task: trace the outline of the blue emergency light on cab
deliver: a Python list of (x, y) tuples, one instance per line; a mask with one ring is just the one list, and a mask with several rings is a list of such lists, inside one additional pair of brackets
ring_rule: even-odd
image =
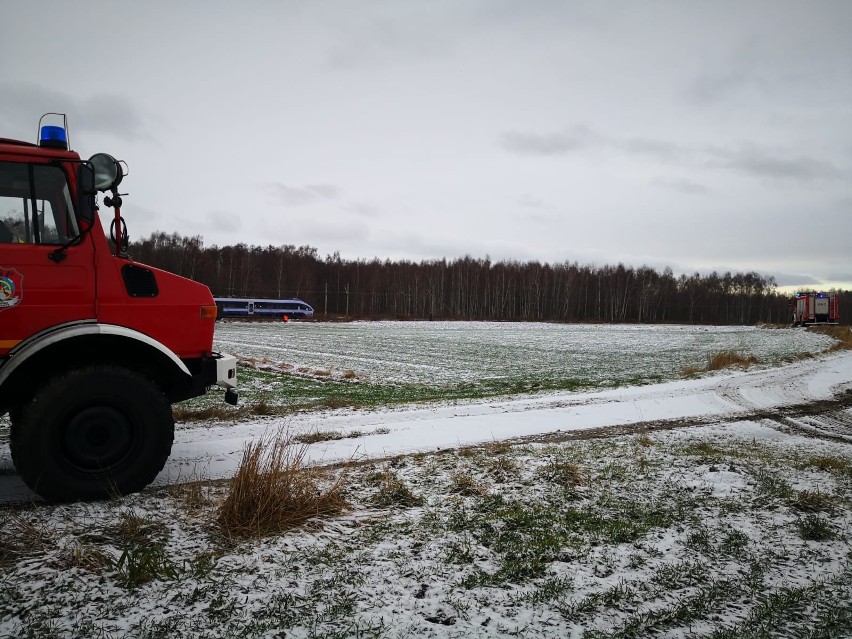
[(68, 150), (68, 144), (66, 131), (62, 126), (49, 125), (41, 126), (41, 132), (39, 138), (39, 146), (49, 148)]

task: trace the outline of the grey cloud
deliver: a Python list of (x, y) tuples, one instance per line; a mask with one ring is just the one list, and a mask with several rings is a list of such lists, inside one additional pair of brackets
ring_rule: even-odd
[(689, 83), (684, 93), (688, 101), (698, 104), (716, 103), (722, 100), (742, 89), (750, 84), (749, 76), (741, 72), (729, 72), (725, 73), (703, 73)]
[(807, 156), (787, 156), (783, 150), (770, 150), (751, 145), (747, 147), (735, 150), (718, 148), (707, 148), (708, 165), (746, 173), (754, 176), (785, 180), (790, 179), (806, 182), (835, 179), (840, 176), (840, 172), (833, 163)]
[(540, 209), (552, 208), (542, 200), (528, 193), (526, 193), (517, 199), (516, 203), (520, 206), (527, 208)]
[(715, 104), (740, 95), (745, 92), (755, 92), (765, 93), (771, 90), (771, 85), (783, 82), (789, 78), (782, 79), (783, 68), (779, 67), (778, 52), (773, 52), (771, 43), (747, 36), (739, 45), (715, 61), (712, 67), (698, 74), (686, 85), (684, 96), (690, 103), (698, 105)]
[(108, 133), (127, 139), (155, 139), (149, 134), (150, 128), (146, 126), (145, 119), (139, 111), (133, 107), (130, 101), (120, 96), (109, 94), (96, 94), (83, 101), (75, 118), (76, 125), (82, 130), (103, 133)]
[[(664, 163), (693, 168), (707, 168), (722, 169), (747, 174), (755, 177), (806, 182), (838, 179), (842, 174), (833, 162), (805, 155), (795, 155), (788, 151), (749, 144), (742, 145), (738, 148), (712, 147), (686, 147), (664, 140), (645, 138), (619, 138), (602, 135), (584, 126), (576, 126), (566, 131), (542, 134), (534, 133), (508, 132), (501, 135), (500, 143), (504, 150), (521, 155), (546, 156), (562, 156), (594, 148), (606, 149), (633, 156), (650, 158)], [(703, 192), (700, 186), (694, 184), (691, 188), (680, 188), (685, 192)]]
[(661, 187), (689, 195), (703, 195), (709, 193), (710, 189), (703, 185), (694, 181), (682, 178), (667, 179), (662, 178), (654, 181), (655, 184)]
[[(414, 61), (445, 57), (453, 47), (445, 29), (429, 28), (429, 24), (421, 24), (420, 20), (405, 21), (398, 15), (389, 15), (361, 24), (349, 25), (344, 39), (334, 45), (326, 59), (326, 65), (333, 70), (347, 70), (407, 63)], [(434, 20), (433, 16), (420, 16), (428, 22)]]
[(810, 275), (794, 274), (778, 273), (775, 275), (778, 286), (813, 286), (818, 285), (822, 282)]
[(147, 221), (154, 220), (160, 220), (166, 218), (160, 212), (140, 205), (136, 201), (132, 201), (132, 214), (134, 220), (143, 220)]
[[(352, 11), (339, 10), (333, 19), (340, 23), (335, 42), (324, 62), (333, 70), (380, 67), (455, 58), (470, 45), (472, 37), (493, 37), (510, 38), (508, 42), (525, 41), (530, 38), (556, 37), (562, 39), (566, 37), (566, 32), (598, 26), (609, 21), (619, 8), (609, 7), (603, 12), (582, 3), (567, 3), (556, 0), (546, 0), (533, 3), (520, 3), (509, 0), (496, 0), (488, 2), (454, 3), (450, 13), (444, 3), (369, 3), (369, 9), (356, 2)], [(329, 21), (328, 12), (324, 12), (323, 21)]]
[(206, 214), (206, 223), (213, 227), (217, 230), (232, 233), (239, 231), (242, 225), (240, 217), (226, 211), (218, 210), (210, 211)]
[(548, 156), (563, 155), (592, 148), (606, 147), (630, 155), (651, 157), (664, 162), (682, 162), (690, 158), (693, 152), (669, 141), (646, 138), (631, 138), (621, 139), (604, 136), (583, 125), (577, 125), (564, 131), (549, 133), (525, 133), (516, 131), (504, 133), (501, 137), (501, 145), (505, 150), (519, 154)]
[(292, 187), (279, 183), (270, 183), (265, 186), (269, 192), (283, 204), (291, 206), (304, 206), (312, 204), (319, 201), (328, 200), (335, 200), (340, 196), (341, 190), (334, 185), (326, 184), (307, 185), (303, 187)]
[(537, 224), (551, 228), (562, 221), (560, 217), (556, 215), (545, 214), (541, 213), (532, 213), (524, 216), (526, 219)]
[(98, 93), (85, 98), (80, 98), (30, 82), (0, 82), (0, 92), (3, 96), (3, 113), (0, 117), (5, 130), (20, 131), (17, 135), (35, 136), (37, 125), (33, 118), (50, 111), (68, 114), (70, 132), (71, 137), (77, 131), (109, 134), (127, 140), (151, 139), (145, 116), (126, 98), (116, 94)]
[(623, 9), (614, 5), (607, 6), (604, 11), (599, 11), (596, 3), (574, 3), (557, 0), (540, 0), (536, 2), (521, 3), (510, 0), (491, 0), (485, 3), (465, 5), (471, 10), (470, 16), (470, 26), (474, 28), (495, 28), (506, 29), (526, 35), (532, 29), (540, 37), (543, 32), (556, 32), (559, 37), (565, 37), (566, 30), (575, 30), (591, 27), (602, 27)]
[(371, 218), (376, 218), (381, 216), (381, 210), (377, 207), (373, 205), (361, 203), (349, 203), (342, 208), (348, 212), (351, 212), (362, 217)]
[(566, 131), (546, 134), (511, 132), (504, 133), (501, 137), (501, 145), (505, 150), (515, 153), (525, 155), (550, 156), (563, 155), (588, 148), (601, 142), (600, 137), (584, 126), (576, 126)]
[(543, 226), (551, 227), (563, 221), (555, 211), (554, 207), (539, 198), (528, 193), (526, 193), (514, 200), (517, 205), (529, 211), (522, 214), (522, 218), (536, 224)]
[(838, 281), (852, 282), (852, 272), (830, 272), (826, 277), (827, 280), (831, 281), (840, 282)]
[(613, 146), (631, 155), (651, 157), (666, 162), (682, 162), (690, 158), (692, 153), (678, 145), (666, 141), (641, 138), (633, 138), (622, 141), (616, 141), (610, 142)]
[(287, 226), (287, 234), (302, 238), (311, 238), (311, 242), (321, 243), (326, 242), (348, 242), (355, 241), (362, 242), (369, 237), (370, 231), (368, 225), (358, 222), (343, 222), (333, 219), (310, 219), (304, 218), (290, 221)]

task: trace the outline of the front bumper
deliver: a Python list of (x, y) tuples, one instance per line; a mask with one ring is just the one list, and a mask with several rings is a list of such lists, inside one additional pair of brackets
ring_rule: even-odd
[(219, 353), (215, 360), (216, 364), (216, 380), (215, 384), (226, 389), (236, 389), (236, 371), (237, 361), (235, 357), (229, 354), (223, 353)]
[(238, 362), (234, 356), (224, 353), (213, 353), (212, 357), (203, 358), (183, 361), (191, 373), (191, 377), (181, 376), (171, 388), (168, 394), (170, 399), (173, 403), (202, 395), (212, 386), (218, 386), (225, 389), (225, 402), (234, 405), (238, 402), (236, 367)]
[(216, 374), (217, 378), (216, 385), (225, 388), (225, 402), (231, 405), (237, 405), (238, 401), (238, 393), (236, 390), (236, 371), (237, 361), (235, 357), (231, 355), (222, 353), (216, 360)]

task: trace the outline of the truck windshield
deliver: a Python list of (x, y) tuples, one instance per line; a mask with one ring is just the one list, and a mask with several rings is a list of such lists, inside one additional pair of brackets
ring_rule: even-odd
[(43, 165), (0, 162), (0, 242), (47, 244), (64, 244), (77, 235), (78, 231), (69, 189), (64, 172), (59, 167)]

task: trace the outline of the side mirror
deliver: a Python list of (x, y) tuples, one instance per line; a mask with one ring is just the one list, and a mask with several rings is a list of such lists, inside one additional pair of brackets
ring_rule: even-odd
[(77, 180), (77, 208), (79, 217), (87, 222), (91, 224), (94, 220), (96, 205), (95, 170), (90, 163), (81, 163), (78, 165)]
[(115, 189), (121, 182), (124, 176), (124, 173), (120, 164), (115, 158), (108, 154), (104, 153), (99, 153), (92, 156), (89, 161), (94, 169), (94, 186), (96, 190), (102, 192)]

